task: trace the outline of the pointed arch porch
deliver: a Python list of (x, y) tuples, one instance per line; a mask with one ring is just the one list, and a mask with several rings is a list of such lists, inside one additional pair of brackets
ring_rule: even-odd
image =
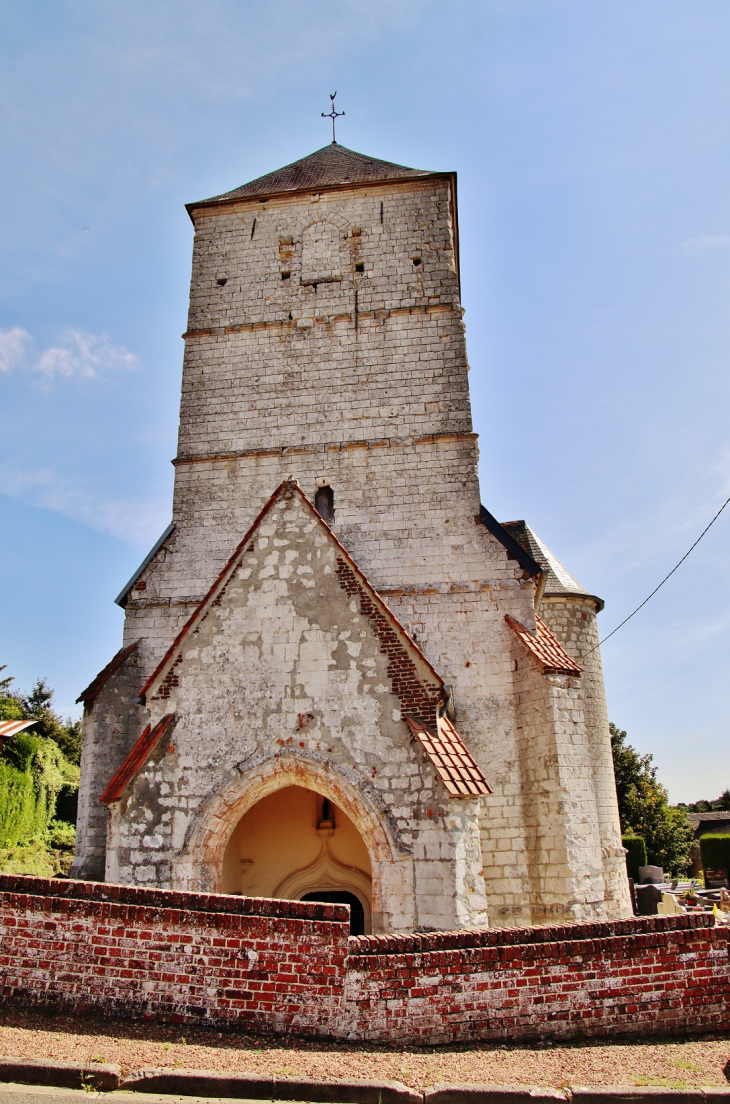
[(330, 763), (295, 754), (284, 754), (261, 760), (246, 770), (233, 772), (219, 788), (204, 800), (190, 826), (182, 849), (173, 865), (173, 884), (176, 889), (220, 893), (223, 856), (232, 833), (245, 814), (267, 796), (282, 788), (296, 786), (311, 790), (327, 798), (346, 813), (360, 834), (369, 854), (372, 871), (372, 931), (409, 930), (414, 921), (412, 856), (398, 840), (385, 812), (352, 780)]

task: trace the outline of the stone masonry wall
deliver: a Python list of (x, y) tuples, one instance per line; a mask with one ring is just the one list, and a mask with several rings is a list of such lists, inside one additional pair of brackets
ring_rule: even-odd
[(568, 920), (588, 921), (603, 918), (603, 886), (600, 842), (588, 739), (585, 727), (580, 677), (543, 673), (534, 657), (526, 652), (516, 637), (512, 647), (515, 669), (518, 726), (521, 736), (520, 761), (521, 784), (527, 840), (526, 859), (529, 866), (531, 921), (541, 923)]
[(183, 893), (0, 874), (0, 990), (5, 1006), (36, 1007), (152, 1021), (225, 1025), (260, 1034), (314, 1035), (392, 1043), (449, 1043), (482, 1039), (595, 1038), (632, 1033), (648, 1036), (725, 1030), (730, 1010), (728, 932), (707, 916), (660, 917), (566, 927), (348, 938), (345, 906)]
[(591, 751), (591, 763), (602, 851), (602, 861), (608, 919), (626, 914), (630, 901), (623, 848), (609, 729), (609, 722), (599, 640), (596, 601), (590, 597), (567, 596), (544, 597), (539, 614), (562, 645), (583, 669), (581, 680), (585, 720)]
[(136, 741), (144, 726), (144, 712), (136, 703), (143, 668), (141, 662), (142, 647), (137, 647), (102, 687), (92, 702), (84, 706), (83, 740), (77, 823), (77, 849), (72, 869), (73, 877), (103, 880), (106, 866), (107, 808), (98, 801), (108, 783)]

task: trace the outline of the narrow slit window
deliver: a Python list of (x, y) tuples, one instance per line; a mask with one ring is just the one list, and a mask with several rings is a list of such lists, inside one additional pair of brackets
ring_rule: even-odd
[(328, 485), (317, 488), (315, 499), (315, 508), (323, 520), (329, 522), (334, 520), (334, 495), (331, 487)]

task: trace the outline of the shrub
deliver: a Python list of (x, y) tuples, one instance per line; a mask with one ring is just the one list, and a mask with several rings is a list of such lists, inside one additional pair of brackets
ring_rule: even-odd
[(647, 853), (645, 841), (642, 837), (634, 835), (626, 835), (622, 837), (622, 843), (627, 852), (626, 859), (628, 876), (636, 882), (639, 880), (639, 866), (647, 866)]
[(699, 841), (702, 866), (705, 872), (709, 870), (715, 871), (722, 870), (730, 874), (730, 834), (709, 833), (702, 836)]
[(58, 796), (66, 788), (77, 788), (79, 771), (65, 757), (56, 743), (22, 731), (6, 744), (0, 760), (0, 847), (11, 848), (42, 838), (55, 815)]

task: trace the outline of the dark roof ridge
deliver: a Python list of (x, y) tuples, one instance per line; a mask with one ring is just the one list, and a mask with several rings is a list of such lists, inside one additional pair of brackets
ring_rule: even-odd
[(168, 538), (176, 528), (175, 522), (171, 522), (160, 536), (120, 593), (115, 599), (114, 602), (122, 608), (126, 608), (128, 597), (130, 592), (141, 575)]
[(509, 557), (516, 560), (523, 569), (533, 578), (541, 574), (543, 570), (541, 566), (530, 554), (526, 549), (522, 547), (506, 529), (481, 503), (480, 512), (477, 518), (478, 522), (485, 526), (488, 530), (505, 548)]

